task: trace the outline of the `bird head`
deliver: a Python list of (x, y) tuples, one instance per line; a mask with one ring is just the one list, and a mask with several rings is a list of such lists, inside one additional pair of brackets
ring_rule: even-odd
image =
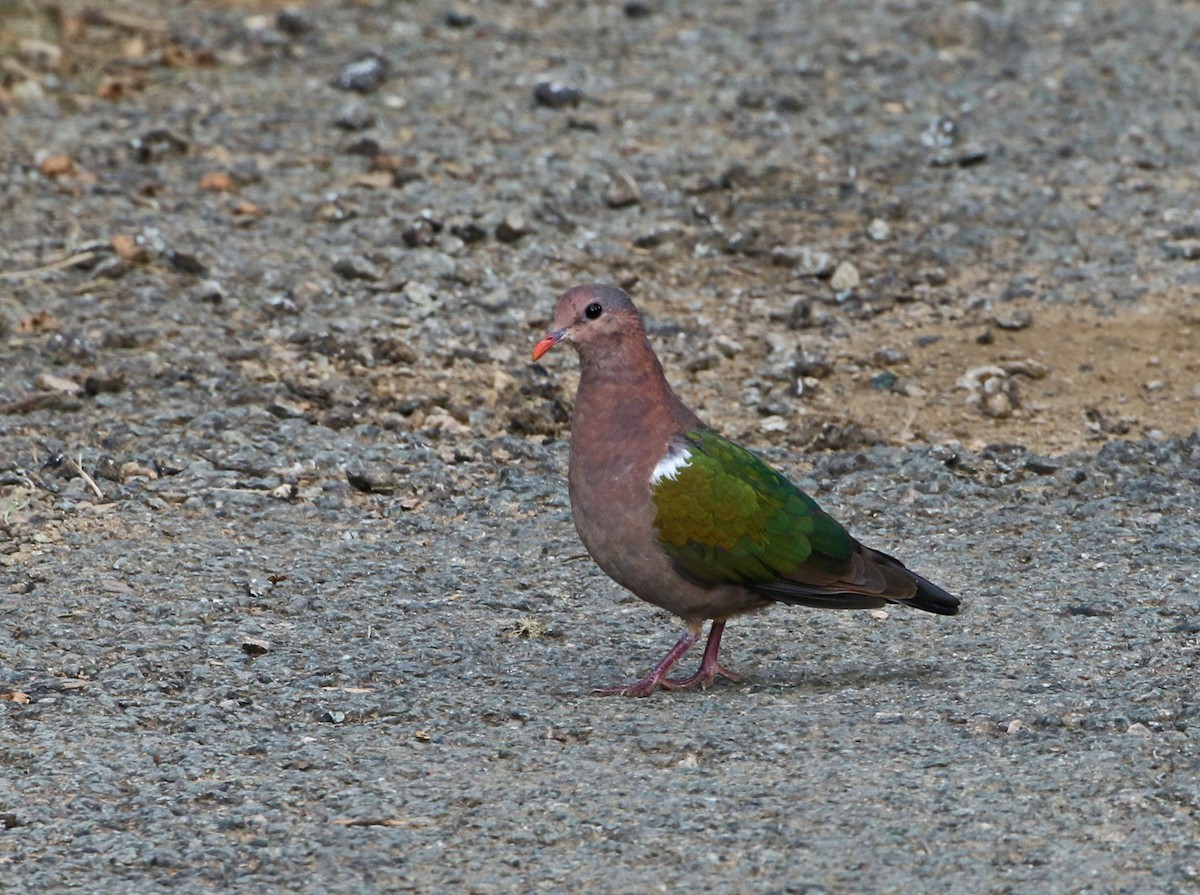
[(640, 314), (627, 294), (615, 287), (595, 284), (575, 287), (563, 294), (557, 302), (552, 330), (534, 346), (533, 359), (538, 360), (561, 341), (568, 341), (579, 351), (591, 343), (624, 336), (631, 332), (640, 333), (644, 332)]

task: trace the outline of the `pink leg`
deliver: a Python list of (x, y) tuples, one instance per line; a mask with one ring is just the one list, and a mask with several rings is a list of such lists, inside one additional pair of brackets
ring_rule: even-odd
[(646, 677), (627, 685), (593, 690), (594, 695), (616, 695), (646, 697), (661, 684), (665, 684), (665, 676), (670, 668), (683, 656), (699, 637), (700, 625), (693, 629), (691, 625), (667, 655)]
[(724, 677), (735, 682), (740, 681), (740, 677), (722, 668), (717, 659), (721, 639), (725, 625), (725, 621), (713, 620), (701, 665), (696, 673), (686, 679), (665, 679), (660, 682), (664, 688), (673, 690), (699, 687), (704, 690), (711, 686), (717, 676)]

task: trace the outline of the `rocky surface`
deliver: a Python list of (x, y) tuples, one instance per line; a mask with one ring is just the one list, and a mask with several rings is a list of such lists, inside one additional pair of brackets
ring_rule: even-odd
[[(242, 6), (207, 2), (17, 5), (0, 18), (0, 855), (4, 878), (26, 891), (431, 891), (992, 892), (1193, 892), (1200, 883), (1200, 702), (1200, 383), (1194, 99), (1200, 12), (1175, 4), (716, 4), (461, 4), (361, 2)], [(589, 689), (640, 675), (677, 636), (669, 620), (624, 594), (585, 559), (571, 526), (564, 479), (574, 361), (527, 361), (562, 288), (599, 279), (627, 287), (647, 312), (656, 346), (685, 399), (724, 432), (762, 450), (862, 538), (965, 597), (960, 618), (780, 610), (732, 623), (723, 653), (744, 682), (641, 700), (595, 699)]]

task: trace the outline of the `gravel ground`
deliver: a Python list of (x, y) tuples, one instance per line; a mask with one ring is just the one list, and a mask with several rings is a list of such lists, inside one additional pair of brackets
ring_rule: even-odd
[[(231, 2), (36, 5), (0, 3), (0, 795), (0, 890), (17, 892), (240, 891), (370, 892), (1193, 893), (1200, 890), (1200, 382), (1195, 97), (1200, 10), (1159, 0), (1141, 4), (445, 4), (375, 0), (247, 9)], [(779, 610), (734, 621), (722, 654), (744, 682), (639, 700), (594, 698), (589, 690), (642, 674), (678, 636), (671, 620), (625, 594), (586, 560), (572, 528), (564, 483), (574, 360), (527, 361), (562, 288), (594, 280), (630, 288), (681, 391), (712, 423), (775, 461), (862, 538), (965, 598), (960, 617)]]

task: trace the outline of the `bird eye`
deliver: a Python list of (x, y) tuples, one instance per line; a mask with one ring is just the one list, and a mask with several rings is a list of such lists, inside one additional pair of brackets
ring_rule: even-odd
[(603, 311), (602, 304), (595, 302), (588, 305), (585, 310), (585, 315), (589, 320), (594, 320), (600, 317)]

